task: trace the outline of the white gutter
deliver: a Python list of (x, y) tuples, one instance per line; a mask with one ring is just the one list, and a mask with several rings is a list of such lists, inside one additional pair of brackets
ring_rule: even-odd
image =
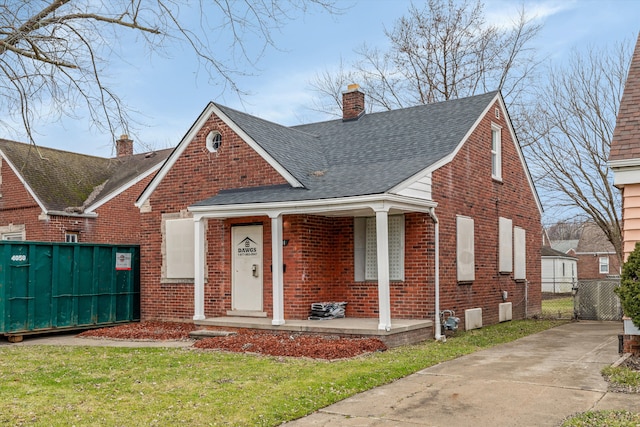
[(434, 208), (430, 208), (429, 213), (434, 222), (435, 258), (434, 262), (435, 284), (435, 318), (434, 337), (436, 340), (443, 341), (445, 340), (445, 336), (441, 334), (440, 312), (439, 281), (439, 221)]
[(59, 216), (71, 217), (90, 218), (94, 218), (98, 217), (98, 214), (94, 212), (75, 213), (63, 211), (53, 210), (49, 210), (47, 211), (43, 211), (46, 215)]

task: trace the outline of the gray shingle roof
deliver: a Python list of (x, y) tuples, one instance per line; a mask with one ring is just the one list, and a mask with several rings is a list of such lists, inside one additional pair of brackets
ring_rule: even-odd
[(541, 255), (544, 257), (558, 257), (571, 258), (575, 258), (568, 255), (564, 252), (554, 249), (548, 246), (543, 246), (541, 251)]
[(578, 239), (574, 239), (572, 240), (555, 240), (550, 242), (552, 248), (563, 253), (566, 253), (573, 249), (575, 251), (577, 247), (579, 241)]
[(198, 202), (194, 206), (224, 205), (229, 204), (321, 199), (385, 193), (397, 185), (449, 155), (453, 152), (491, 101), (497, 96), (498, 91), (481, 95), (392, 111), (367, 114), (357, 120), (349, 121), (336, 120), (290, 127), (281, 126), (220, 105), (215, 105), (304, 185), (304, 189), (297, 189), (280, 186), (224, 191), (214, 197)]
[(95, 203), (133, 179), (166, 159), (172, 150), (161, 150), (154, 155), (140, 154), (122, 158), (103, 158), (43, 147), (36, 148), (32, 145), (8, 140), (0, 139), (0, 150), (13, 165), (47, 210), (77, 212), (90, 203)]

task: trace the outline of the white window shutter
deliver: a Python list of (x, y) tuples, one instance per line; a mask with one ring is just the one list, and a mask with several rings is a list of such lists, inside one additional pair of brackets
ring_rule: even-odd
[(175, 220), (166, 220), (165, 226), (166, 264), (166, 278), (194, 278), (194, 221), (191, 219), (177, 219)]
[(499, 272), (504, 273), (510, 273), (513, 269), (513, 234), (512, 221), (513, 220), (501, 217), (499, 219)]
[[(526, 280), (526, 230), (522, 228), (518, 227), (514, 227), (513, 231), (514, 235), (514, 280)], [(564, 268), (564, 262), (563, 264), (563, 270)]]
[(457, 269), (457, 281), (466, 282), (475, 280), (475, 260), (474, 237), (474, 220), (471, 218), (461, 216), (457, 216), (456, 221), (456, 229)]

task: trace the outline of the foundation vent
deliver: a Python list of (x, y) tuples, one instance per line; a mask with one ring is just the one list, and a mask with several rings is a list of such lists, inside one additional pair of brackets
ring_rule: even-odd
[(503, 322), (512, 320), (512, 302), (507, 302), (505, 303), (500, 303), (499, 306), (499, 322)]
[(482, 327), (482, 308), (476, 308), (465, 310), (465, 330), (477, 329)]

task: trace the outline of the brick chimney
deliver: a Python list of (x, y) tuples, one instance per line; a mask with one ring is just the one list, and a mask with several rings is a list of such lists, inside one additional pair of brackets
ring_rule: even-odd
[(124, 134), (120, 136), (120, 139), (116, 140), (116, 149), (118, 158), (133, 155), (133, 140), (129, 139), (128, 135)]
[(357, 120), (359, 117), (363, 115), (365, 110), (364, 97), (364, 93), (359, 90), (359, 84), (349, 84), (346, 92), (343, 92), (342, 105), (343, 103), (343, 121)]

